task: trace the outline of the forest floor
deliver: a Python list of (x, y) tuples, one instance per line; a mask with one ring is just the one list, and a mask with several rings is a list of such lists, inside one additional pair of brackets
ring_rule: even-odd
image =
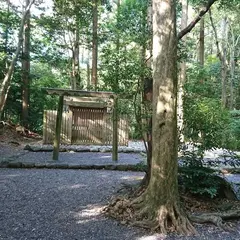
[[(228, 222), (234, 229), (234, 231), (226, 232), (211, 224), (194, 224), (199, 233), (199, 236), (184, 237), (171, 234), (167, 236), (147, 232), (141, 229), (119, 224), (120, 223), (102, 214), (101, 209), (107, 204), (111, 197), (117, 195), (124, 185), (135, 184), (141, 180), (144, 175), (142, 172), (126, 171), (82, 170), (60, 169), (12, 169), (2, 168), (0, 171), (0, 203), (0, 240), (11, 239), (62, 239), (67, 240), (75, 239), (112, 240), (117, 239), (130, 240), (154, 240), (201, 239), (211, 240), (215, 239), (232, 240), (240, 240), (240, 221), (236, 220)], [(8, 159), (12, 157), (34, 159), (42, 159), (49, 158), (52, 154), (43, 152), (33, 153), (22, 150), (26, 144), (35, 143), (41, 143), (40, 139), (27, 138), (12, 131), (0, 135), (0, 159)], [(182, 195), (182, 200), (185, 207), (189, 212), (206, 212), (219, 210), (226, 207), (230, 204), (229, 201), (216, 199), (216, 200), (196, 198), (190, 195)], [(106, 153), (93, 153), (78, 153), (95, 161), (101, 154), (103, 161), (111, 161), (105, 157), (110, 155)], [(141, 154), (134, 158), (131, 158), (137, 154), (126, 154), (122, 153), (120, 157), (124, 163), (130, 157), (134, 163), (141, 161)], [(80, 155), (67, 152), (69, 153), (61, 153), (64, 159), (78, 159)], [(239, 202), (235, 202), (235, 206), (239, 206)]]

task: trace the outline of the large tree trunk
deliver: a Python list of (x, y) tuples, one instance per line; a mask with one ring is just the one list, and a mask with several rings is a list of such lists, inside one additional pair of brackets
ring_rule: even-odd
[(97, 69), (98, 51), (98, 36), (97, 32), (98, 28), (98, 0), (93, 0), (93, 33), (92, 50), (92, 75), (91, 80), (95, 90), (96, 90), (98, 81), (97, 73)]
[[(22, 57), (22, 122), (23, 126), (28, 127), (28, 119), (29, 115), (28, 111), (29, 107), (29, 95), (30, 75), (30, 10), (27, 14), (26, 18), (26, 22), (24, 26), (24, 31)], [(29, 5), (30, 1), (29, 0), (25, 0), (25, 8)]]
[(177, 47), (176, 24), (176, 15), (175, 10), (176, 4), (175, 0), (153, 0), (153, 117), (152, 122), (153, 126), (152, 133), (153, 143), (151, 176), (149, 184), (144, 193), (133, 202), (140, 208), (140, 217), (149, 219), (153, 224), (151, 227), (158, 229), (165, 234), (170, 228), (182, 233), (193, 233), (194, 229), (186, 216), (180, 206), (177, 176), (178, 172), (177, 153)]
[(32, 0), (26, 8), (25, 12), (24, 12), (22, 17), (19, 31), (18, 36), (18, 43), (16, 51), (11, 63), (5, 76), (2, 83), (0, 90), (0, 116), (2, 116), (3, 109), (4, 109), (10, 86), (11, 81), (14, 70), (15, 65), (20, 52), (23, 41), (23, 33), (25, 21), (28, 14), (28, 12), (30, 9), (35, 0)]

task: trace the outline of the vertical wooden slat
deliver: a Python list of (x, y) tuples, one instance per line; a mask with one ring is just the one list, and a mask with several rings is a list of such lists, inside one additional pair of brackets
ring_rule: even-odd
[[(107, 113), (107, 109), (96, 109), (84, 108), (70, 107), (70, 113), (64, 113), (62, 119), (61, 137), (61, 141), (65, 143), (82, 144), (101, 144), (108, 145), (113, 144), (113, 119), (112, 114)], [(56, 118), (56, 111), (51, 111), (47, 110), (45, 114), (45, 118), (44, 131), (45, 134), (43, 139), (45, 143), (52, 143), (54, 137)], [(126, 116), (120, 116), (117, 125), (119, 130), (118, 131), (118, 145), (127, 145), (128, 141), (128, 122)]]

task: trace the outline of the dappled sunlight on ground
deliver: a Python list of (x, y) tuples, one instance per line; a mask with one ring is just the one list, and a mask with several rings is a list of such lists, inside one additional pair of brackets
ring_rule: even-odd
[(74, 185), (68, 185), (62, 186), (57, 189), (61, 190), (70, 189), (76, 189), (89, 187), (85, 184), (76, 184)]
[(121, 177), (121, 180), (134, 181), (138, 181), (142, 180), (144, 176), (142, 175), (143, 176), (138, 176), (134, 175), (132, 176), (125, 176)]
[(93, 205), (91, 204), (86, 206), (86, 209), (84, 209), (81, 211), (72, 214), (76, 220), (77, 225), (78, 224), (82, 224), (87, 223), (91, 221), (96, 221), (97, 219), (95, 218), (101, 214), (104, 207), (105, 206), (99, 205)]
[(162, 240), (166, 239), (166, 236), (161, 234), (154, 234), (156, 235), (149, 236), (145, 236), (136, 238), (136, 240)]
[(105, 158), (112, 158), (112, 156), (110, 155), (108, 156), (101, 156), (98, 158), (102, 159), (101, 158), (107, 159)]

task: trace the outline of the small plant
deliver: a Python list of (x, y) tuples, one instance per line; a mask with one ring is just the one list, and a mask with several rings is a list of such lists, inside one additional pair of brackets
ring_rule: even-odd
[(219, 191), (221, 186), (221, 182), (219, 178), (220, 177), (217, 177), (214, 170), (206, 167), (197, 166), (193, 167), (186, 166), (188, 167), (181, 167), (179, 172), (180, 174), (179, 180), (183, 186), (185, 190), (195, 194), (208, 196), (212, 198), (216, 197)]

